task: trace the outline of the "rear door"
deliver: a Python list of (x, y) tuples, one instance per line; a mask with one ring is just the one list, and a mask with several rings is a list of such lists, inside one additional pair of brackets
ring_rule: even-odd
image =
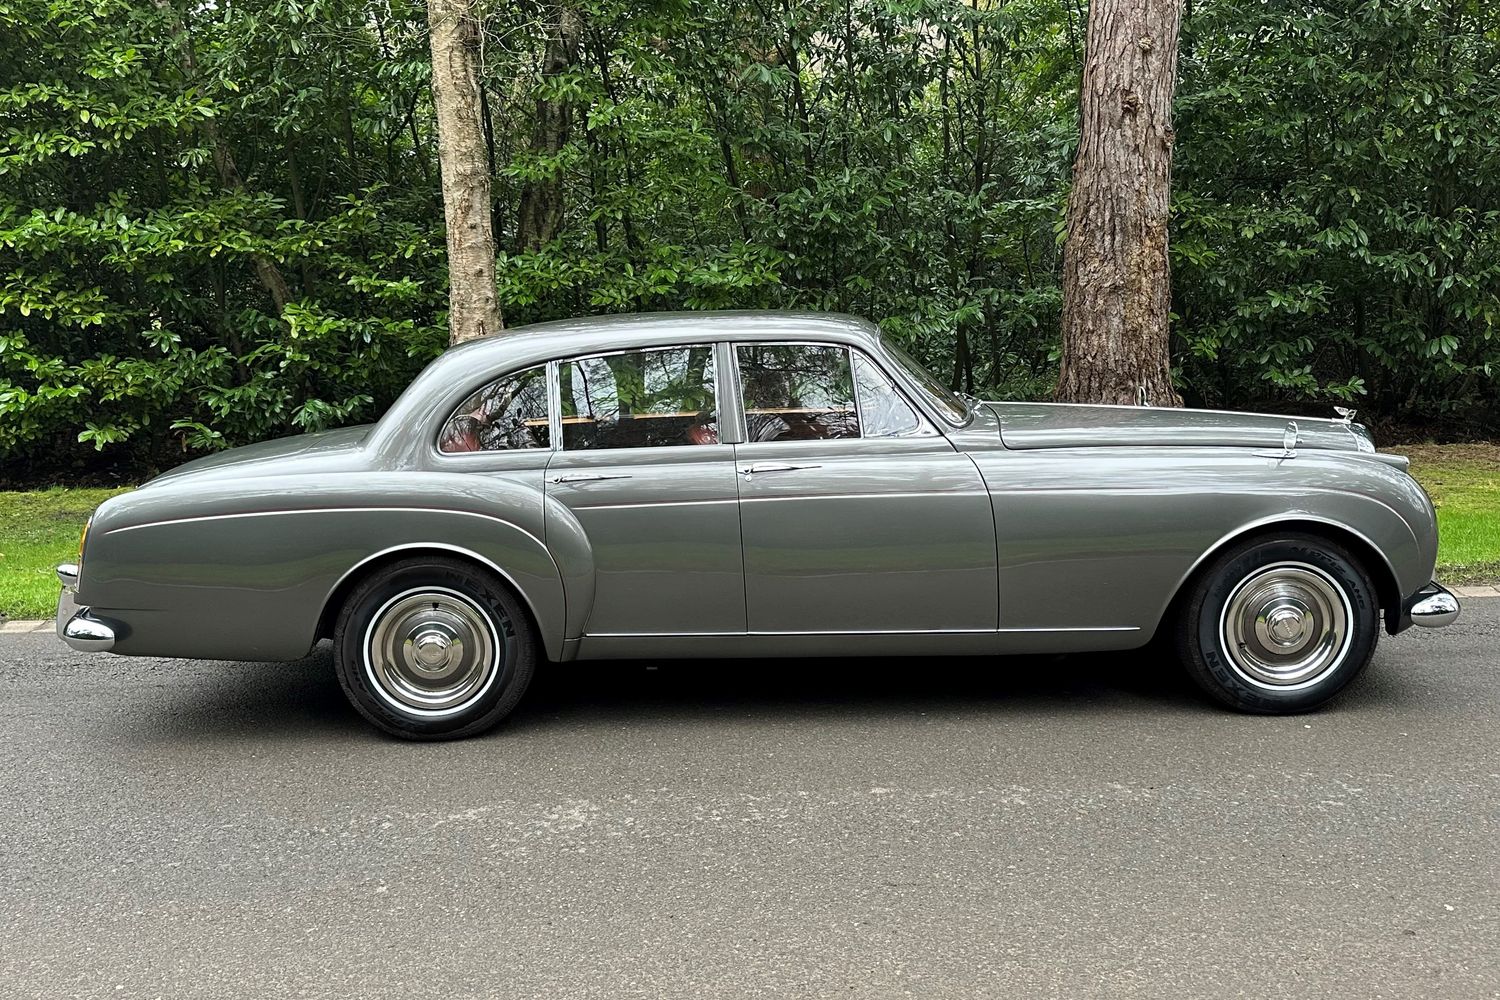
[(718, 442), (718, 348), (709, 343), (679, 346), (619, 352), (557, 362), (552, 366), (562, 440), (546, 471), (547, 503), (564, 505), (586, 534), (594, 563), (592, 606), (583, 634), (609, 637), (743, 633), (746, 623), (733, 447)]
[(860, 352), (835, 344), (767, 343), (734, 346), (747, 442), (734, 446), (738, 479), (748, 629), (753, 633), (842, 633), (994, 632), (998, 622), (994, 521), (988, 493), (971, 459), (957, 451), (901, 393), (876, 362)]

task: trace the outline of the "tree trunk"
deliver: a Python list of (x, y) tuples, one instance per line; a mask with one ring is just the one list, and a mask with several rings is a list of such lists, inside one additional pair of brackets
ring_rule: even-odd
[(1068, 206), (1063, 279), (1062, 361), (1056, 397), (1059, 401), (1127, 404), (1182, 405), (1170, 381), (1168, 226), (1171, 154), (1174, 135), (1171, 123), (1182, 0), (1095, 0), (1090, 4), (1080, 102), (1080, 136)]
[[(547, 177), (528, 181), (523, 189), (520, 202), (516, 243), (519, 250), (537, 250), (552, 240), (560, 229), (563, 217), (562, 174), (554, 169)], [(582, 24), (580, 14), (571, 6), (559, 5), (554, 8), (554, 20), (547, 41), (542, 72), (543, 83), (569, 69), (577, 62)], [(554, 159), (569, 139), (572, 125), (572, 107), (567, 101), (542, 97), (537, 100), (531, 147), (532, 155)]]
[(481, 27), (471, 0), (428, 0), (428, 14), (432, 63), (432, 85), (448, 249), (450, 344), (456, 344), (500, 332), (503, 328), (496, 287), (496, 248), (491, 216), (491, 184), (481, 117), (480, 78)]

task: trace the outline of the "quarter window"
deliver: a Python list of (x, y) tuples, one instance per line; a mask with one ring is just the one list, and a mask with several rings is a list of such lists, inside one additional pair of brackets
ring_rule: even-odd
[(564, 362), (559, 365), (563, 444), (565, 450), (578, 450), (706, 444), (718, 443), (713, 346), (702, 345), (619, 353)]
[(463, 402), (444, 425), (439, 437), (439, 450), (447, 454), (487, 451), (545, 448), (550, 447), (546, 367), (537, 367), (502, 377), (482, 387)]
[(854, 352), (854, 368), (863, 436), (869, 438), (928, 436), (936, 433), (927, 421), (922, 418), (896, 388), (888, 376), (872, 362), (861, 354)]
[(849, 352), (842, 347), (815, 345), (748, 345), (737, 347), (748, 439), (753, 442), (855, 438), (861, 435)]

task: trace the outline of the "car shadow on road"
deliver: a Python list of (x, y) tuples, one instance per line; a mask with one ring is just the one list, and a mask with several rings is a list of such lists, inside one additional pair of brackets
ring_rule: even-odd
[[(904, 658), (606, 661), (543, 665), (526, 698), (494, 736), (598, 725), (692, 725), (730, 716), (759, 718), (856, 717), (873, 721), (921, 713), (1003, 717), (1009, 715), (1073, 717), (1121, 712), (1212, 713), (1220, 711), (1192, 687), (1170, 655), (1152, 647), (1138, 651), (1065, 656)], [(284, 664), (226, 664), (197, 683), (179, 686), (159, 717), (141, 720), (148, 728), (177, 739), (304, 739), (318, 734), (381, 739), (347, 704), (334, 673), (326, 643), (300, 662)], [(1336, 702), (1343, 709), (1371, 709), (1405, 700), (1409, 695), (1400, 673), (1377, 665)]]
[[(1170, 659), (1152, 651), (1044, 657), (865, 658), (613, 661), (543, 664), (524, 701), (500, 732), (544, 729), (563, 721), (570, 725), (702, 721), (729, 713), (770, 717), (833, 713), (877, 717), (926, 712), (1089, 712), (1127, 703), (1196, 710), (1203, 706)], [(333, 671), (330, 649), (324, 644), (302, 661), (280, 664), (219, 664), (176, 689), (160, 716), (141, 721), (173, 738), (304, 737), (312, 733), (373, 733), (346, 702)]]
[(785, 709), (843, 710), (877, 714), (987, 707), (1002, 711), (1036, 711), (1050, 706), (1080, 711), (1125, 700), (1184, 706), (1198, 701), (1171, 662), (1157, 654), (1134, 652), (1125, 654), (1024, 657), (867, 658), (679, 660), (593, 662), (556, 665), (538, 679), (525, 703), (536, 716), (600, 717), (652, 715), (689, 716), (731, 709), (772, 714)]

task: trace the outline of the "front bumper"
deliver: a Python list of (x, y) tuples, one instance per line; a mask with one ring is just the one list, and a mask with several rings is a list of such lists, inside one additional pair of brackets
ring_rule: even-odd
[(65, 564), (57, 568), (57, 574), (63, 586), (59, 596), (56, 619), (57, 635), (73, 649), (89, 652), (109, 651), (114, 647), (120, 628), (119, 624), (93, 614), (89, 607), (77, 605), (75, 592), (78, 580), (78, 569), (76, 565)]
[(1430, 628), (1443, 627), (1453, 623), (1460, 615), (1461, 607), (1457, 597), (1434, 580), (1403, 601), (1399, 611), (1388, 622), (1388, 629), (1393, 635), (1413, 625)]

